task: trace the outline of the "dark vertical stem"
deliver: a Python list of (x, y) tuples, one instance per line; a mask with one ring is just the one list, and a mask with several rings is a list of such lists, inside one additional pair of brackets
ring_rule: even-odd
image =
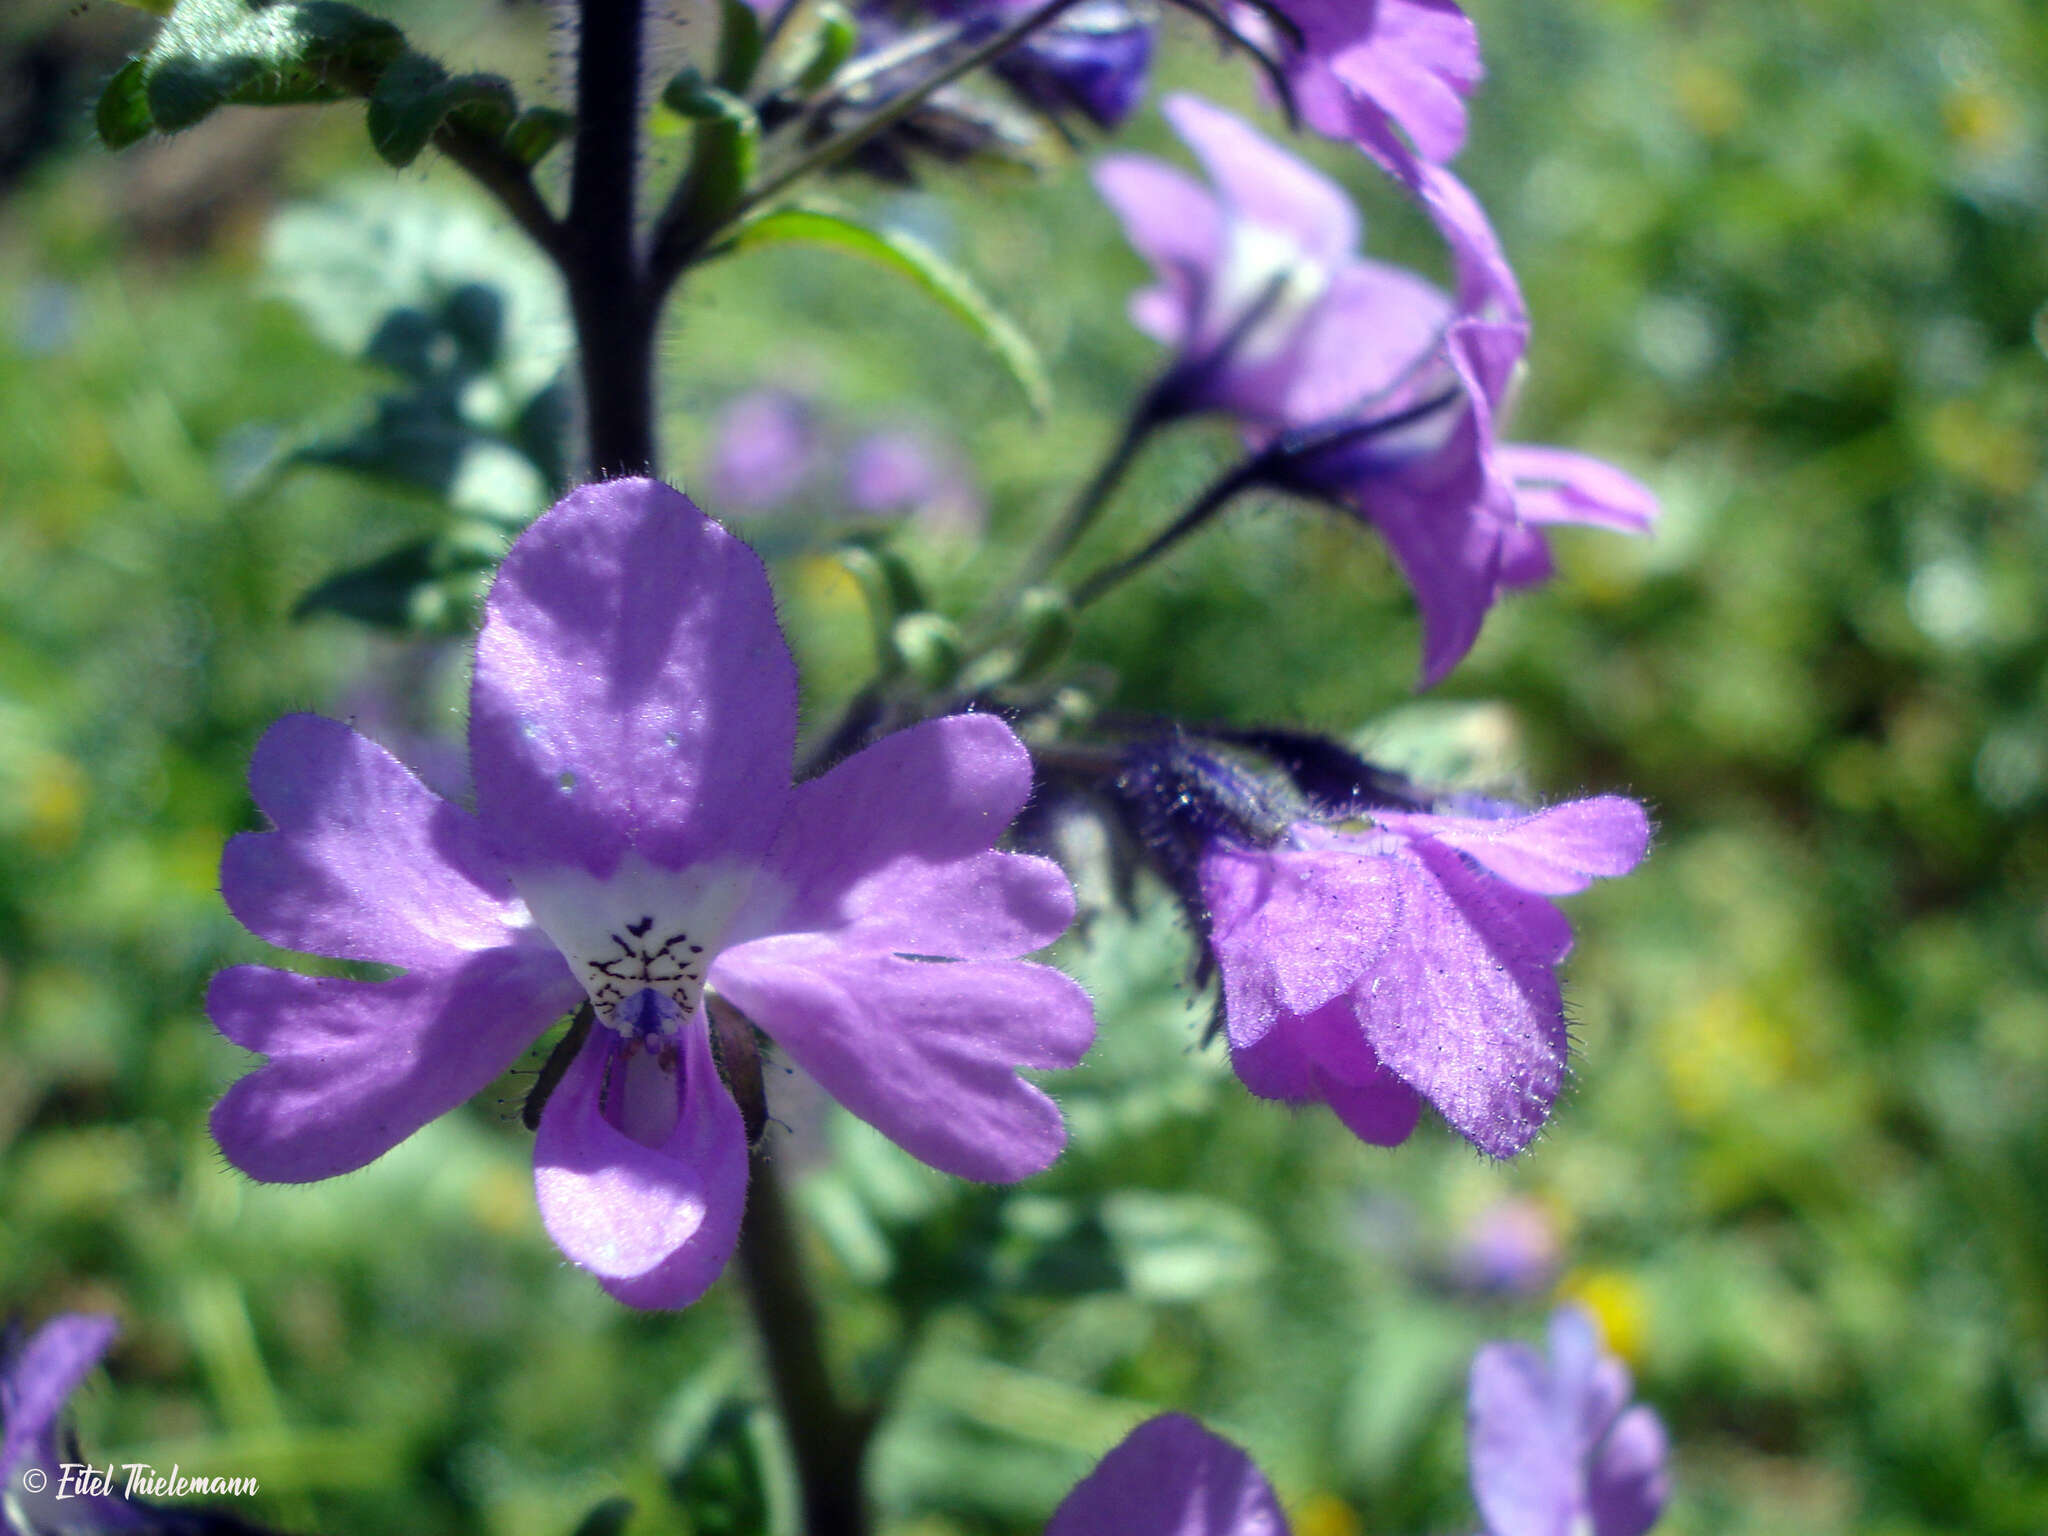
[(739, 1254), (748, 1301), (763, 1344), (770, 1378), (801, 1483), (806, 1536), (865, 1536), (869, 1528), (863, 1499), (861, 1468), (873, 1421), (841, 1404), (826, 1368), (816, 1306), (804, 1276), (794, 1224), (775, 1166), (757, 1146), (751, 1155), (748, 1201), (739, 1239)]
[(593, 472), (602, 475), (654, 471), (654, 319), (637, 246), (635, 195), (638, 170), (643, 0), (582, 0), (577, 76), (578, 123), (567, 220), (567, 275), (578, 338)]

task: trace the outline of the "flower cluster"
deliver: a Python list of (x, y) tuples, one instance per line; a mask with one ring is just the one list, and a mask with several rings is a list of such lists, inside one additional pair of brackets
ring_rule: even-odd
[[(1188, 94), (1161, 104), (1203, 175), (1146, 155), (1101, 155), (1093, 182), (1154, 274), (1129, 313), (1170, 355), (1100, 474), (984, 613), (939, 614), (901, 561), (876, 583), (877, 671), (797, 769), (798, 679), (761, 559), (675, 489), (638, 476), (582, 486), (524, 529), (495, 572), (474, 646), (465, 802), (441, 795), (359, 730), (310, 713), (278, 720), (254, 751), (249, 788), (268, 825), (228, 843), (220, 889), (247, 930), (277, 947), (389, 974), (323, 974), (245, 963), (216, 976), (206, 1006), (221, 1034), (263, 1058), (214, 1107), (213, 1134), (233, 1165), (263, 1181), (315, 1181), (357, 1170), (488, 1087), (561, 1025), (528, 1107), (540, 1217), (560, 1251), (631, 1307), (681, 1308), (707, 1291), (746, 1236), (750, 1275), (774, 1266), (759, 1222), (767, 1048), (911, 1155), (958, 1178), (1008, 1184), (1047, 1169), (1066, 1141), (1059, 1106), (1024, 1073), (1077, 1066), (1096, 1032), (1090, 998), (1037, 954), (1070, 928), (1076, 898), (1058, 863), (1015, 848), (1068, 803), (1106, 820), (1118, 876), (1149, 868), (1181, 903), (1237, 1077), (1258, 1098), (1327, 1107), (1361, 1141), (1390, 1148), (1414, 1134), (1426, 1106), (1487, 1157), (1515, 1156), (1543, 1131), (1570, 1064), (1560, 969), (1574, 936), (1556, 901), (1635, 868), (1652, 836), (1643, 806), (1612, 794), (1536, 807), (1422, 787), (1332, 741), (1278, 727), (1188, 726), (1096, 708), (1101, 699), (1049, 679), (1086, 605), (1247, 488), (1283, 492), (1330, 506), (1377, 532), (1416, 595), (1425, 686), (1463, 659), (1501, 595), (1548, 576), (1552, 525), (1646, 532), (1658, 510), (1648, 489), (1602, 461), (1505, 437), (1531, 315), (1490, 219), (1453, 170), (1482, 66), (1475, 31), (1454, 0), (1175, 0), (1257, 57), (1290, 121), (1355, 149), (1429, 220), (1446, 250), (1447, 284), (1364, 255), (1363, 222), (1346, 188), (1229, 112)], [(578, 123), (570, 214), (558, 221), (526, 174), (551, 121), (476, 143), (498, 97), (474, 78), (443, 82), (426, 135), (464, 150), (561, 266), (584, 343), (593, 459), (618, 466), (654, 462), (652, 386), (606, 373), (622, 335), (646, 336), (679, 272), (776, 235), (774, 202), (803, 174), (841, 166), (907, 181), (916, 155), (1021, 154), (1017, 120), (1079, 134), (1125, 122), (1145, 95), (1159, 28), (1147, 0), (876, 0), (846, 8), (729, 7), (714, 69), (679, 74), (663, 100), (692, 119), (690, 163), (641, 248), (626, 194), (607, 265), (578, 220), (630, 153), (593, 178), (589, 122)], [(1641, 1536), (1666, 1500), (1664, 1432), (1581, 1314), (1558, 1313), (1545, 1357), (1519, 1344), (1487, 1345), (1472, 1364), (1471, 1483), (1490, 1536)], [(981, 532), (981, 493), (955, 456), (913, 432), (873, 433), (840, 451), (811, 399), (763, 390), (735, 401), (716, 426), (706, 481), (726, 512), (768, 511), (813, 497), (830, 464), (834, 510)], [(1047, 1536), (1286, 1536), (1281, 1502), (1248, 1456), (1188, 1418), (1142, 1424), (1059, 1507)], [(1066, 587), (1053, 580), (1141, 445), (1165, 425), (1213, 415), (1232, 424), (1246, 456), (1137, 555)], [(59, 1408), (111, 1339), (105, 1320), (61, 1318), (0, 1372), (9, 1530), (71, 1529), (13, 1489), (12, 1472), (51, 1459)], [(819, 1362), (783, 1399), (806, 1493), (842, 1511), (857, 1502), (860, 1413), (840, 1412)], [(837, 241), (913, 275), (1026, 375), (1014, 336), (941, 256), (812, 208)], [(1457, 1267), (1460, 1282), (1526, 1296), (1557, 1259), (1527, 1221)], [(610, 71), (579, 69), (585, 115), (627, 110), (606, 143), (631, 150), (639, 46), (629, 6)], [(396, 64), (372, 101), (388, 153), (408, 82)], [(87, 1529), (125, 1529), (136, 1505), (79, 1506)], [(774, 1372), (792, 1347), (756, 1293)], [(984, 64), (1009, 96), (984, 102), (960, 78)], [(819, 1456), (820, 1422), (856, 1447)]]

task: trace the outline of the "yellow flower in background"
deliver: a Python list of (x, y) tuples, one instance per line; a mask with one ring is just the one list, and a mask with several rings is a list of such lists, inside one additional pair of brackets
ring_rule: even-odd
[(1559, 1299), (1577, 1302), (1595, 1318), (1607, 1349), (1625, 1360), (1632, 1369), (1640, 1367), (1648, 1331), (1648, 1300), (1644, 1288), (1635, 1277), (1619, 1270), (1590, 1268), (1570, 1271), (1558, 1285)]
[(1333, 1494), (1319, 1493), (1308, 1497), (1293, 1514), (1291, 1525), (1295, 1536), (1363, 1536), (1364, 1528), (1360, 1518), (1350, 1505)]
[(1695, 1005), (1666, 1016), (1657, 1044), (1675, 1106), (1684, 1118), (1695, 1125), (1716, 1120), (1757, 1093), (1776, 1089), (1792, 1073), (1792, 1048), (1785, 1031), (1752, 993), (1732, 986), (1706, 995)]

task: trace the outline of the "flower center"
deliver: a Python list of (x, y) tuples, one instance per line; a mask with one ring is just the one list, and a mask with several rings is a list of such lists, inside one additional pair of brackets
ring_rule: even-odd
[(1232, 356), (1242, 363), (1257, 364), (1276, 356), (1289, 345), (1303, 320), (1328, 289), (1331, 273), (1311, 258), (1288, 233), (1244, 220), (1234, 220), (1228, 225), (1226, 253), (1212, 291), (1209, 321), (1212, 345), (1230, 339)]
[(600, 1022), (630, 1038), (673, 1037), (700, 1006), (707, 963), (704, 944), (693, 942), (685, 929), (656, 938), (655, 916), (643, 913), (637, 920), (608, 935), (613, 953), (580, 961), (584, 982)]
[(612, 875), (601, 880), (579, 871), (556, 869), (522, 875), (516, 882), (534, 917), (570, 963), (589, 996), (598, 1022), (659, 1058), (698, 1014), (712, 961), (732, 932), (735, 915), (757, 882), (754, 868), (722, 862), (676, 871), (662, 870), (630, 854)]

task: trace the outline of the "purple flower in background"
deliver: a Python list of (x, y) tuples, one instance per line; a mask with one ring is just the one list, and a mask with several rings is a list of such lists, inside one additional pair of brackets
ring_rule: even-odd
[(1555, 1223), (1542, 1202), (1528, 1198), (1512, 1198), (1491, 1203), (1465, 1223), (1450, 1256), (1450, 1281), (1463, 1289), (1487, 1295), (1526, 1296), (1545, 1290), (1556, 1277), (1560, 1256), (1560, 1243)]
[(1359, 218), (1343, 189), (1232, 116), (1196, 98), (1176, 95), (1163, 110), (1208, 171), (1214, 192), (1166, 163), (1133, 154), (1104, 157), (1095, 180), (1159, 280), (1131, 303), (1134, 323), (1178, 351), (1150, 406), (1161, 417), (1208, 410), (1231, 412), (1266, 451), (1264, 482), (1344, 508), (1380, 532), (1416, 593), (1424, 628), (1422, 682), (1435, 683), (1469, 651), (1492, 604), (1506, 590), (1540, 581), (1552, 570), (1542, 527), (1565, 522), (1644, 532), (1656, 513), (1655, 499), (1642, 485), (1607, 464), (1560, 449), (1511, 447), (1496, 440), (1530, 332), (1523, 295), (1484, 211), (1455, 175), (1437, 165), (1416, 165), (1410, 187), (1449, 244), (1456, 272), (1455, 296), (1404, 270), (1357, 257)]
[[(1441, 301), (1433, 287), (1403, 270), (1357, 258), (1361, 226), (1355, 207), (1342, 188), (1220, 108), (1184, 93), (1167, 98), (1161, 110), (1209, 173), (1207, 188), (1179, 169), (1149, 156), (1113, 153), (1098, 160), (1093, 178), (1135, 247), (1153, 266), (1157, 284), (1137, 294), (1130, 305), (1133, 323), (1179, 353), (1157, 402), (1164, 416), (1222, 409), (1251, 425), (1275, 426), (1334, 413), (1433, 345), (1442, 324)], [(1365, 356), (1349, 356), (1319, 343), (1334, 326)], [(1371, 326), (1345, 321), (1355, 314)]]
[(964, 464), (921, 432), (906, 428), (874, 432), (854, 443), (847, 453), (843, 491), (848, 508), (859, 515), (881, 518), (909, 516), (933, 534), (970, 537), (982, 529), (986, 510)]
[(1246, 34), (1277, 48), (1304, 124), (1325, 136), (1358, 144), (1397, 175), (1410, 175), (1416, 157), (1430, 164), (1452, 160), (1463, 146), (1467, 125), (1466, 100), (1484, 75), (1477, 31), (1453, 0), (1279, 0), (1279, 6), (1302, 32), (1300, 46), (1274, 39), (1273, 30), (1251, 7), (1235, 7)]
[(1655, 1523), (1669, 1495), (1666, 1433), (1654, 1412), (1646, 1406), (1627, 1407), (1632, 1385), (1624, 1365), (1601, 1348), (1592, 1319), (1576, 1308), (1563, 1308), (1550, 1320), (1548, 1360), (1521, 1343), (1494, 1343), (1481, 1348), (1472, 1365), (1467, 1407), (1472, 1487), (1490, 1536), (1640, 1536)]
[(1431, 339), (1405, 357), (1384, 347), (1388, 332), (1368, 303), (1333, 313), (1303, 351), (1299, 377), (1285, 405), (1289, 431), (1276, 439), (1271, 483), (1339, 505), (1369, 523), (1382, 535), (1416, 594), (1424, 629), (1422, 684), (1438, 682), (1472, 647), (1489, 609), (1504, 591), (1544, 580), (1553, 570), (1543, 527), (1570, 522), (1641, 534), (1656, 516), (1657, 500), (1642, 484), (1602, 461), (1560, 449), (1507, 445), (1497, 440), (1530, 334), (1526, 304), (1488, 218), (1468, 189), (1447, 169), (1427, 165), (1418, 171), (1418, 194), (1450, 247), (1457, 277), (1454, 299), (1419, 283), (1404, 294), (1405, 317), (1396, 335), (1427, 331)]
[(1188, 1417), (1170, 1414), (1150, 1419), (1132, 1432), (1064, 1500), (1046, 1527), (1045, 1536), (1287, 1536), (1288, 1527), (1270, 1485), (1244, 1452)]
[[(1473, 1487), (1490, 1536), (1639, 1536), (1653, 1525), (1669, 1495), (1662, 1425), (1648, 1407), (1626, 1408), (1631, 1386), (1622, 1365), (1600, 1349), (1589, 1318), (1566, 1308), (1552, 1318), (1550, 1362), (1518, 1342), (1483, 1345), (1473, 1361), (1469, 1403), (1469, 1449)], [(1288, 1526), (1269, 1482), (1244, 1452), (1188, 1417), (1169, 1414), (1149, 1420), (1132, 1432), (1062, 1501), (1044, 1536), (1287, 1536)]]
[(1361, 1140), (1390, 1147), (1409, 1137), (1425, 1100), (1480, 1151), (1502, 1159), (1523, 1149), (1540, 1129), (1559, 1090), (1567, 1058), (1567, 1034), (1556, 970), (1572, 943), (1569, 925), (1550, 899), (1633, 869), (1647, 850), (1650, 826), (1639, 804), (1609, 795), (1522, 814), (1509, 806), (1478, 815), (1379, 810), (1336, 826), (1298, 820), (1269, 846), (1217, 835), (1199, 858), (1198, 880), (1223, 989), (1225, 1024), (1235, 1071), (1255, 1095), (1291, 1102), (1323, 1101)]
[[(1077, 111), (1103, 129), (1112, 129), (1127, 119), (1143, 98), (1154, 48), (1154, 26), (1125, 0), (1084, 0), (994, 62), (993, 71), (1026, 100), (1048, 112)], [(1037, 7), (1041, 0), (974, 0), (973, 4), (952, 6), (953, 11), (985, 17), (992, 28), (1011, 26)]]
[(47, 1322), (23, 1344), (11, 1327), (0, 1332), (0, 1536), (105, 1536), (132, 1531), (145, 1536), (278, 1536), (262, 1527), (216, 1509), (160, 1506), (128, 1495), (126, 1470), (101, 1464), (97, 1480), (68, 1436), (60, 1442), (60, 1421), (68, 1399), (107, 1353), (119, 1328), (112, 1317), (63, 1313)]
[(597, 1021), (543, 1108), (535, 1150), (540, 1213), (557, 1245), (622, 1301), (647, 1308), (687, 1305), (718, 1276), (737, 1236), (747, 1177), (747, 1133), (712, 1056), (703, 995), (725, 996), (850, 1110), (931, 1166), (977, 1181), (1008, 1182), (1045, 1168), (1064, 1143), (1059, 1109), (1015, 1069), (1073, 1066), (1094, 1032), (1087, 997), (1060, 972), (1015, 958), (1050, 943), (1071, 920), (1072, 890), (1052, 862), (991, 850), (1031, 792), (1029, 756), (1002, 721), (972, 714), (929, 721), (886, 738), (819, 778), (791, 786), (797, 682), (760, 560), (675, 491), (649, 480), (620, 480), (577, 490), (522, 534), (497, 575), (478, 642), (469, 729), (475, 815), (435, 797), (389, 755), (336, 721), (296, 714), (271, 727), (252, 760), (251, 789), (275, 830), (235, 837), (223, 856), (222, 893), (256, 935), (287, 949), (401, 968), (393, 980), (361, 981), (238, 965), (215, 978), (207, 1006), (221, 1032), (269, 1060), (231, 1088), (212, 1114), (215, 1136), (232, 1163), (264, 1181), (307, 1182), (359, 1168), (491, 1083), (560, 1015), (587, 998)]
[(771, 388), (752, 391), (729, 402), (715, 419), (708, 477), (715, 502), (730, 511), (765, 511), (779, 506), (793, 497), (813, 471), (820, 447), (814, 411), (808, 401), (789, 391)]
[(58, 1423), (67, 1400), (110, 1349), (118, 1327), (113, 1317), (66, 1313), (50, 1320), (19, 1348), (0, 1346), (0, 1516), (0, 1530), (11, 1536), (61, 1536), (65, 1533), (156, 1529), (148, 1512), (112, 1494), (92, 1493), (80, 1496), (62, 1488), (62, 1464), (77, 1459), (61, 1452)]

